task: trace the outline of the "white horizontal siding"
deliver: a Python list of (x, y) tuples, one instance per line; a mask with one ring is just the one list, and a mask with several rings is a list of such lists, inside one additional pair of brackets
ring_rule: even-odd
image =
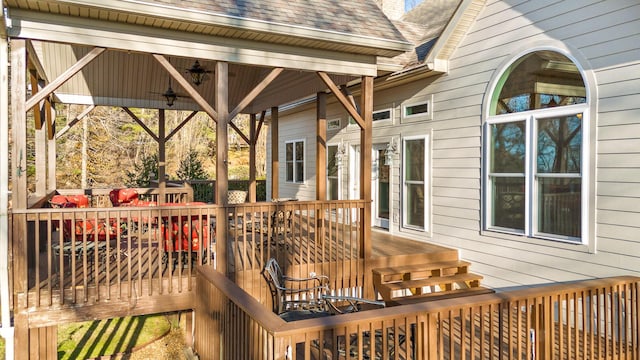
[[(316, 197), (316, 128), (314, 117), (308, 117), (300, 116), (305, 113), (300, 113), (292, 117), (283, 117), (279, 123), (279, 164), (280, 168), (279, 177), (279, 196), (283, 198), (295, 198), (301, 200), (314, 200)], [(304, 184), (286, 182), (286, 142), (304, 140), (305, 146), (305, 155)]]
[[(433, 214), (434, 232), (431, 241), (460, 249), (463, 257), (473, 262), (472, 271), (485, 275), (485, 284), (491, 286), (524, 286), (533, 284), (626, 274), (640, 275), (640, 252), (627, 252), (622, 247), (632, 250), (640, 248), (640, 209), (637, 205), (640, 191), (640, 79), (640, 25), (640, 5), (635, 1), (586, 1), (582, 2), (549, 0), (512, 2), (494, 1), (488, 4), (450, 61), (450, 71), (447, 76), (433, 82), (426, 92), (433, 93), (436, 100), (434, 119), (445, 120), (434, 124)], [(598, 224), (596, 253), (590, 253), (587, 246), (481, 231), (481, 189), (480, 185), (482, 146), (481, 142), (482, 102), (490, 98), (488, 84), (499, 68), (529, 44), (552, 44), (563, 40), (567, 47), (578, 50), (577, 58), (587, 58), (589, 63), (581, 65), (594, 73), (598, 87), (599, 102), (596, 116), (597, 132), (597, 209)], [(469, 126), (461, 127), (454, 125), (462, 116), (468, 120)], [(475, 184), (465, 181), (467, 176), (477, 177)]]
[[(640, 163), (640, 29), (640, 3), (636, 0), (578, 1), (544, 0), (496, 1), (488, 2), (449, 62), (449, 73), (445, 76), (425, 79), (375, 92), (374, 109), (392, 107), (395, 115), (393, 125), (374, 127), (374, 143), (385, 143), (392, 135), (397, 139), (404, 136), (432, 133), (431, 206), (433, 229), (430, 239), (416, 232), (413, 237), (460, 249), (462, 257), (472, 262), (472, 270), (485, 276), (484, 285), (501, 288), (628, 274), (640, 275)], [(590, 174), (596, 185), (596, 205), (591, 211), (596, 212), (596, 242), (595, 247), (486, 231), (482, 230), (482, 142), (483, 104), (490, 99), (489, 83), (507, 63), (528, 47), (553, 46), (559, 44), (575, 58), (585, 62), (578, 65), (592, 74), (599, 87), (593, 91), (598, 94), (597, 113), (591, 113), (597, 142), (592, 149), (598, 167), (596, 174)], [(433, 96), (433, 119), (402, 124), (400, 110), (403, 102)], [(393, 211), (396, 215), (401, 207), (401, 179), (398, 162), (394, 162), (392, 173)], [(335, 135), (357, 141), (358, 129), (348, 128)], [(328, 112), (346, 115), (333, 104)], [(306, 115), (314, 119), (314, 111)], [(392, 231), (399, 231), (397, 222)]]

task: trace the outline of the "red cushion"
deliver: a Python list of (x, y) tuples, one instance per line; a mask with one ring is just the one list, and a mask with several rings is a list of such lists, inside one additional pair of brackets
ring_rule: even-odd
[(67, 197), (67, 201), (76, 205), (73, 207), (84, 208), (89, 207), (89, 201), (88, 196), (84, 195), (72, 195)]

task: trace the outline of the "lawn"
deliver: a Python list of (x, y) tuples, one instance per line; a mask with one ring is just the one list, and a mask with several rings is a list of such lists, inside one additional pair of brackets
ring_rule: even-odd
[(58, 327), (58, 359), (87, 359), (124, 353), (128, 353), (135, 349), (145, 345), (168, 333), (172, 326), (179, 326), (175, 323), (173, 324), (165, 314), (119, 318), (62, 325)]

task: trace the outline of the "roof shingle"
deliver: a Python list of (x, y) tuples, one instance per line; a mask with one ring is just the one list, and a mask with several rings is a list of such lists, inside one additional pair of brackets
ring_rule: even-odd
[(149, 4), (158, 4), (231, 17), (241, 19), (247, 19), (278, 24), (308, 28), (325, 31), (357, 35), (367, 37), (406, 42), (403, 36), (395, 27), (373, 0), (352, 0), (346, 1), (334, 0), (216, 0), (145, 0)]

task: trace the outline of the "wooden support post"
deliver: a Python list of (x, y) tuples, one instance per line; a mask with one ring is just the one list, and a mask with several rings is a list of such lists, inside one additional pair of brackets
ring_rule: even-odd
[(88, 122), (88, 117), (84, 117), (82, 121), (83, 128), (82, 143), (82, 154), (81, 177), (81, 188), (86, 190), (87, 186), (87, 171), (88, 155), (87, 151), (88, 147), (88, 137), (89, 133)]
[(29, 350), (30, 344), (29, 337), (28, 316), (26, 315), (26, 311), (19, 311), (15, 313), (14, 318), (15, 333), (14, 336), (15, 340), (14, 345), (14, 359), (29, 359)]
[(56, 170), (56, 154), (57, 150), (56, 146), (55, 129), (55, 121), (56, 113), (53, 107), (50, 102), (47, 102), (48, 106), (47, 107), (47, 145), (47, 192), (49, 193), (56, 189), (57, 189)]
[(50, 327), (37, 328), (33, 328), (29, 330), (30, 359), (53, 360), (58, 358), (57, 345), (57, 326), (48, 326)]
[(250, 147), (249, 172), (249, 186), (248, 190), (249, 200), (250, 203), (256, 203), (256, 157), (257, 135), (257, 129), (256, 127), (257, 123), (256, 114), (250, 114), (250, 133), (249, 137), (250, 141), (249, 145)]
[(46, 128), (42, 127), (35, 130), (35, 177), (36, 187), (35, 192), (39, 197), (45, 195), (47, 188), (46, 184), (47, 178), (47, 147)]
[(327, 147), (326, 143), (327, 139), (326, 128), (327, 124), (326, 111), (326, 93), (322, 92), (318, 92), (316, 101), (317, 117), (316, 126), (317, 130), (316, 149), (316, 199), (322, 201), (327, 200), (326, 177), (327, 168), (326, 165), (326, 157)]
[(216, 230), (217, 252), (216, 256), (217, 266), (217, 270), (224, 274), (227, 273), (226, 259), (228, 223), (228, 213), (226, 208), (228, 200), (227, 198), (228, 188), (228, 170), (227, 166), (228, 154), (228, 124), (229, 120), (228, 107), (228, 64), (220, 61), (216, 63), (215, 72), (215, 106), (218, 117), (216, 128), (216, 203), (220, 206), (216, 220)]
[(158, 185), (159, 187), (158, 204), (162, 204), (165, 203), (166, 183), (165, 175), (166, 173), (166, 155), (165, 122), (166, 122), (165, 111), (164, 109), (159, 109), (158, 137)]
[[(324, 201), (327, 199), (326, 181), (326, 153), (327, 149), (326, 142), (326, 121), (326, 101), (327, 95), (323, 92), (319, 92), (316, 99), (317, 117), (316, 126), (317, 124), (316, 155), (316, 194), (317, 200)], [(316, 209), (316, 227), (315, 231), (316, 239), (316, 244), (322, 244), (324, 234), (322, 230), (324, 222), (324, 211), (322, 206), (317, 208)]]
[(276, 199), (279, 197), (279, 151), (278, 147), (279, 143), (278, 115), (278, 107), (272, 107), (271, 110), (271, 198)]
[(360, 198), (366, 201), (361, 218), (362, 240), (365, 242), (361, 248), (361, 255), (365, 260), (371, 257), (371, 199), (372, 143), (372, 124), (373, 102), (373, 78), (366, 76), (362, 78), (361, 101), (361, 107), (362, 117), (364, 124), (360, 131), (361, 158), (360, 169)]
[[(25, 94), (26, 84), (26, 44), (24, 40), (15, 39), (11, 43), (11, 93), (12, 138), (13, 142), (12, 155), (12, 202), (13, 210), (22, 210), (27, 208), (27, 173), (26, 169), (27, 145)], [(13, 258), (10, 276), (13, 276), (13, 294), (10, 294), (15, 298), (14, 319), (15, 332), (14, 359), (29, 359), (29, 333), (27, 312), (23, 304), (28, 304), (28, 297), (24, 295), (27, 291), (28, 264), (27, 259), (27, 223), (25, 214), (13, 214), (11, 224), (12, 228), (11, 232), (12, 240), (9, 245), (13, 250)]]
[(24, 40), (12, 40), (11, 45), (11, 92), (12, 139), (13, 143), (12, 156), (12, 206), (14, 210), (27, 208), (27, 169), (26, 112), (25, 103), (26, 75), (25, 71), (26, 61), (26, 46)]
[[(361, 90), (361, 114), (363, 122), (360, 133), (361, 152), (360, 175), (360, 198), (366, 201), (361, 212), (360, 252), (360, 256), (364, 261), (364, 284), (372, 284), (372, 276), (371, 259), (372, 255), (371, 232), (371, 202), (372, 142), (373, 90), (373, 78), (369, 76), (362, 77)], [(364, 296), (368, 298), (373, 298), (374, 294), (373, 286), (367, 286), (364, 290)]]

